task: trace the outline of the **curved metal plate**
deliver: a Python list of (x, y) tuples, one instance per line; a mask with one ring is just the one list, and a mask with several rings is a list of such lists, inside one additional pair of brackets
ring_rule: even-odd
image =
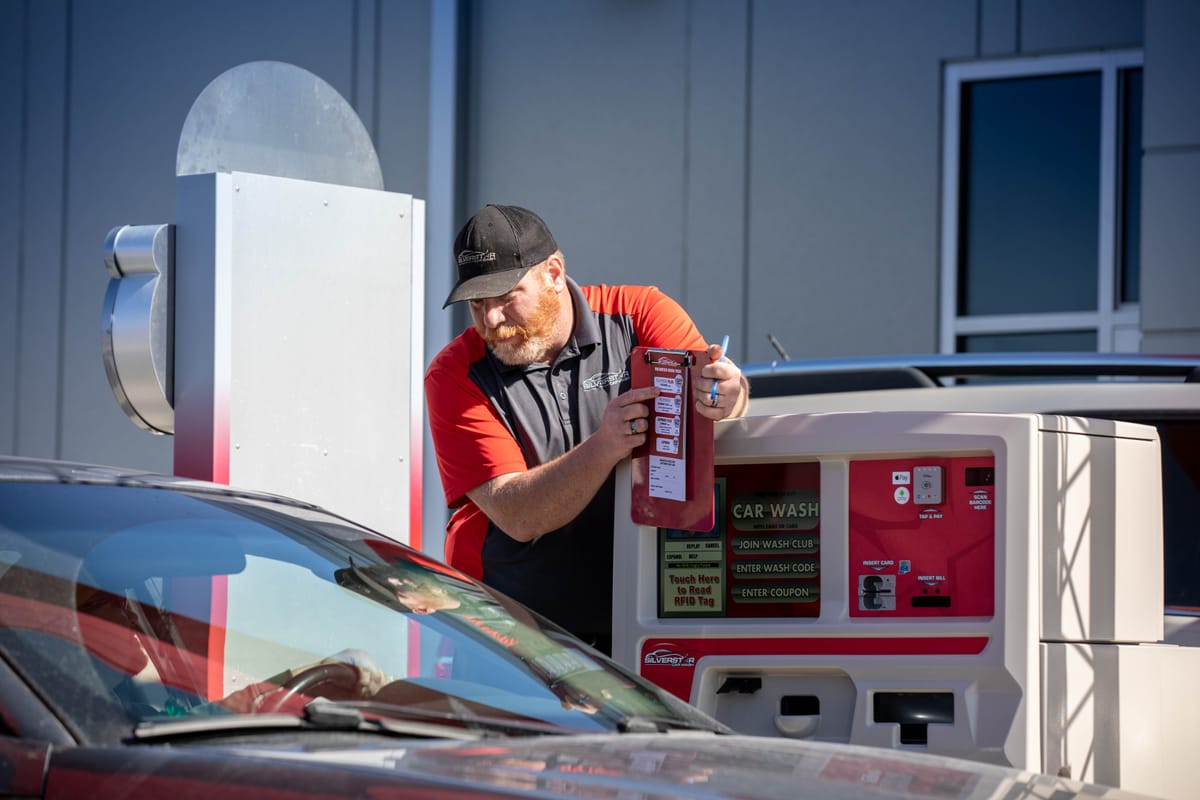
[(174, 429), (171, 332), (170, 327), (170, 293), (171, 225), (125, 226), (113, 229), (106, 239), (106, 264), (111, 276), (104, 299), (101, 346), (105, 372), (114, 395), (123, 411), (138, 426), (153, 433), (172, 434)]
[(382, 172), (371, 139), (353, 108), (325, 81), (304, 69), (282, 62), (258, 60), (229, 69), (211, 82), (195, 100), (182, 128), (177, 154), (177, 176), (237, 171), (379, 190), (383, 189)]

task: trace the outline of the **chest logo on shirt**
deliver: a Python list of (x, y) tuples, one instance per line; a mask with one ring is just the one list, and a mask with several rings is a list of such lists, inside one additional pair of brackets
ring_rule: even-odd
[(620, 372), (598, 373), (589, 377), (583, 381), (582, 386), (585, 391), (590, 391), (600, 389), (612, 385), (619, 385), (628, 378), (630, 373), (627, 369)]

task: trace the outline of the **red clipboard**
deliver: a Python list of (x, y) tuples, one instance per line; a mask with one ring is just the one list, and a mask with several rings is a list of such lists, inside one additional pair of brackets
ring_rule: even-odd
[[(691, 391), (708, 359), (707, 351), (635, 347), (631, 355), (630, 368), (632, 388), (658, 384), (663, 391), (651, 406), (647, 441), (632, 452), (631, 519), (635, 524), (693, 531), (709, 532), (715, 524), (713, 421), (695, 412)], [(670, 443), (673, 426), (671, 400), (678, 396), (678, 443)], [(685, 374), (686, 378), (677, 395), (670, 382)]]

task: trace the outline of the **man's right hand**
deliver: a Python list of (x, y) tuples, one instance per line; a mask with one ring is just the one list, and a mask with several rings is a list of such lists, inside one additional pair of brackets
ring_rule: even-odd
[(661, 392), (655, 387), (649, 386), (629, 390), (613, 399), (606, 408), (600, 429), (597, 434), (614, 456), (612, 460), (614, 464), (627, 455), (636, 447), (644, 443), (648, 432), (650, 412), (648, 405)]

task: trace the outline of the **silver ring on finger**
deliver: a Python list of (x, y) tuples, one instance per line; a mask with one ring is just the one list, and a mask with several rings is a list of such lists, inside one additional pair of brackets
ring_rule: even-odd
[(636, 420), (631, 419), (629, 422), (629, 431), (630, 435), (637, 435), (638, 432), (637, 427)]

